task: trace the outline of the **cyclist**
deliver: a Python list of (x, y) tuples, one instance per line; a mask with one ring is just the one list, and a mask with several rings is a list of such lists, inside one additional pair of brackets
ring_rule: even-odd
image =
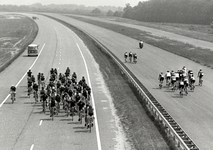
[(162, 71), (159, 75), (158, 79), (159, 81), (159, 86), (161, 89), (163, 84), (164, 78), (163, 72)]
[(171, 80), (172, 90), (175, 90), (176, 88), (176, 77), (174, 72), (172, 70), (171, 75)]
[[(93, 120), (94, 110), (91, 104), (88, 104), (87, 109), (86, 107), (87, 111), (87, 114), (91, 122), (91, 126), (93, 127)], [(87, 128), (89, 128), (88, 119), (87, 120)]]
[(166, 85), (169, 86), (171, 78), (171, 74), (170, 71), (167, 71), (165, 75), (166, 81)]
[(32, 73), (32, 71), (30, 69), (27, 73), (28, 77), (31, 77)]
[(188, 91), (189, 81), (187, 77), (185, 77), (184, 80), (184, 89), (186, 93), (187, 95), (188, 93)]
[(127, 62), (128, 53), (126, 52), (125, 51), (124, 56), (125, 62)]
[(80, 116), (83, 112), (85, 107), (85, 103), (81, 98), (80, 100), (77, 104), (78, 107), (79, 117), (78, 121), (81, 121), (81, 117)]
[(143, 46), (143, 41), (141, 39), (139, 43), (139, 48), (141, 48), (142, 50)]
[(51, 118), (54, 114), (54, 110), (56, 106), (55, 101), (55, 99), (53, 98), (51, 98), (50, 107), (50, 116)]
[(41, 81), (41, 73), (39, 72), (37, 76), (38, 86), (40, 89)]
[(45, 78), (43, 73), (41, 73), (41, 79), (40, 77), (41, 82), (41, 86), (44, 87), (45, 85)]
[(133, 53), (133, 62), (136, 63), (137, 63), (137, 54), (135, 53)]
[(184, 81), (182, 79), (179, 83), (180, 96), (181, 95), (183, 95), (184, 83)]
[(203, 79), (202, 79), (204, 75), (203, 71), (202, 70), (201, 68), (198, 73), (199, 83), (199, 85), (203, 85), (202, 84)]
[(29, 98), (32, 91), (32, 81), (30, 80), (28, 80), (28, 94)]
[(34, 95), (36, 102), (38, 102), (38, 84), (34, 83), (33, 85), (33, 89)]
[(195, 82), (195, 78), (193, 74), (190, 78), (189, 84), (190, 83), (191, 90), (194, 90), (195, 86), (194, 87)]
[(13, 84), (10, 88), (11, 100), (14, 98), (15, 101), (16, 99), (15, 97), (16, 93), (16, 88)]
[(129, 61), (132, 62), (132, 54), (133, 56), (132, 52), (129, 52)]

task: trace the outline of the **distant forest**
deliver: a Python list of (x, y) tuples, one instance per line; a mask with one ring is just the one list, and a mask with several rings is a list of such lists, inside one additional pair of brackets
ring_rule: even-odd
[(139, 2), (137, 6), (131, 6), (130, 4), (126, 4), (125, 8), (119, 7), (107, 6), (91, 7), (87, 7), (83, 5), (78, 6), (78, 5), (67, 4), (65, 5), (43, 5), (39, 3), (27, 6), (25, 5), (20, 6), (10, 5), (0, 5), (0, 11), (10, 11), (39, 12), (46, 12), (67, 13), (78, 14), (82, 15), (107, 16), (113, 16), (126, 18), (146, 22), (162, 22), (173, 23), (196, 24), (204, 24), (209, 25), (213, 20), (213, 0), (147, 0), (149, 1)]
[(123, 17), (126, 18), (137, 20), (145, 22), (164, 22), (175, 23), (196, 24), (204, 24), (209, 25), (213, 20), (213, 0), (151, 0), (143, 2), (139, 2), (137, 6), (133, 7), (131, 7), (128, 3), (126, 6), (123, 10), (124, 12)]

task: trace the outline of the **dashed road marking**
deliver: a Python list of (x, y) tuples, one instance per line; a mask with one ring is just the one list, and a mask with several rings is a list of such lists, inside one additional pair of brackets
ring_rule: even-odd
[(32, 144), (30, 150), (33, 150), (34, 146), (34, 144)]
[(44, 120), (40, 120), (39, 126), (41, 126), (41, 125), (43, 121)]
[(103, 107), (104, 110), (107, 110), (109, 108), (107, 107)]
[(108, 102), (108, 100), (101, 100), (101, 102)]

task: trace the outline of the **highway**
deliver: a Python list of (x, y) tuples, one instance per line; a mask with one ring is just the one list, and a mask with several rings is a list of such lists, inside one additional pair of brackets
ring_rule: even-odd
[[(57, 150), (61, 149), (66, 150), (77, 150), (86, 149), (95, 150), (124, 149), (126, 148), (131, 149), (124, 135), (117, 116), (116, 116), (111, 97), (100, 72), (98, 66), (89, 51), (81, 40), (69, 29), (57, 22), (46, 17), (39, 16), (39, 20), (36, 21), (39, 27), (39, 32), (34, 42), (35, 43), (40, 45), (40, 52), (38, 57), (27, 57), (27, 52), (25, 52), (0, 74), (0, 121), (0, 142), (0, 148), (3, 150), (20, 150), (29, 149), (44, 150), (53, 149)], [(77, 121), (77, 117), (76, 115), (73, 121), (62, 112), (51, 121), (48, 111), (45, 115), (42, 111), (42, 107), (40, 103), (35, 103), (33, 96), (27, 98), (27, 84), (26, 73), (30, 68), (35, 76), (40, 72), (44, 73), (44, 74), (48, 80), (49, 74), (49, 70), (52, 68), (57, 68), (59, 73), (60, 72), (64, 73), (67, 67), (70, 67), (71, 72), (76, 72), (79, 79), (83, 76), (85, 76), (87, 82), (92, 88), (93, 93), (92, 102), (95, 107), (95, 123), (91, 133), (81, 124)], [(17, 86), (17, 99), (13, 105), (8, 95), (9, 89), (12, 84)]]
[[(162, 105), (196, 144), (200, 149), (205, 150), (211, 150), (213, 146), (213, 130), (212, 126), (213, 122), (213, 114), (212, 109), (213, 103), (212, 99), (213, 95), (213, 85), (212, 87), (213, 80), (212, 75), (213, 71), (209, 68), (201, 65), (189, 60), (167, 52), (160, 49), (156, 47), (146, 44), (142, 50), (138, 49), (138, 41), (120, 34), (95, 26), (87, 23), (81, 22), (71, 18), (64, 16), (53, 14), (48, 14), (69, 23), (92, 35), (108, 48), (111, 51), (121, 60), (123, 60), (123, 55), (125, 51), (137, 52), (138, 58), (138, 63), (136, 64), (126, 63), (126, 65), (147, 88), (152, 94)], [(180, 98), (178, 91), (173, 92), (169, 89), (164, 87), (161, 91), (158, 87), (158, 73), (163, 72), (174, 70), (175, 71), (182, 69), (183, 66), (185, 66), (189, 69), (193, 70), (196, 76), (199, 69), (202, 68), (205, 74), (203, 87), (197, 86), (196, 87), (194, 92), (190, 92), (186, 97)], [(194, 39), (190, 39), (192, 43)], [(198, 81), (197, 80), (196, 85), (197, 85)], [(128, 26), (135, 27), (130, 25)], [(186, 37), (182, 37), (183, 39)]]

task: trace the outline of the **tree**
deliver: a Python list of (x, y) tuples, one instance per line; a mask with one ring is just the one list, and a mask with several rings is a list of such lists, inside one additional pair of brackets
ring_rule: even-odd
[(113, 16), (114, 14), (114, 12), (110, 10), (106, 13), (106, 16)]
[(96, 8), (90, 12), (93, 14), (101, 14), (102, 13), (100, 9), (98, 8)]
[(118, 17), (123, 17), (123, 11), (116, 11), (113, 16)]

